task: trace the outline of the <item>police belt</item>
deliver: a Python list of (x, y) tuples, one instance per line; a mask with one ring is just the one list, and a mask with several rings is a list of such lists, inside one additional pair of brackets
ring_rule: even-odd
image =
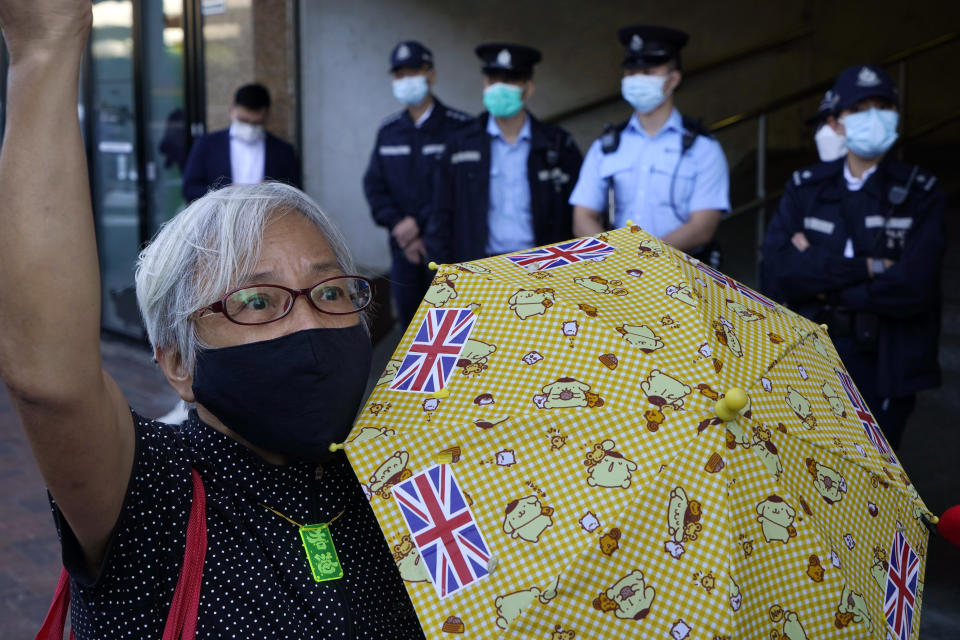
[(815, 315), (816, 321), (827, 325), (831, 337), (852, 339), (860, 350), (873, 351), (877, 348), (880, 328), (879, 317), (875, 313), (851, 310), (843, 307), (836, 307), (828, 305), (820, 308)]
[(820, 307), (816, 314), (816, 320), (818, 324), (826, 324), (831, 335), (839, 337), (854, 337), (855, 316), (855, 312), (842, 307), (827, 306)]

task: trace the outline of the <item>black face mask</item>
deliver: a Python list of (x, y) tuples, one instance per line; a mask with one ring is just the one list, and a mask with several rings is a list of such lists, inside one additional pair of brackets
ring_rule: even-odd
[(372, 348), (365, 330), (359, 324), (345, 328), (315, 329), (299, 331), (276, 339), (229, 347), (203, 350), (198, 353), (192, 389), (197, 403), (202, 405), (230, 429), (256, 446), (271, 452), (302, 458), (316, 459), (327, 455), (330, 443), (343, 441), (348, 434), (363, 395), (371, 364)]

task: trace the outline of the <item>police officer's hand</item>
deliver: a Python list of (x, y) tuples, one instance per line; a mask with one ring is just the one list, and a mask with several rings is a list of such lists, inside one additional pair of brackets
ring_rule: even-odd
[(391, 230), (391, 234), (401, 248), (406, 249), (410, 243), (417, 239), (420, 235), (420, 229), (415, 219), (410, 216), (406, 216), (397, 223)]
[(802, 252), (806, 250), (810, 245), (809, 241), (803, 232), (796, 232), (791, 238), (792, 243), (798, 251)]
[[(882, 258), (883, 271), (889, 270), (892, 266), (896, 264), (896, 261), (886, 258)], [(875, 269), (873, 264), (872, 259), (868, 258), (867, 263), (868, 271), (871, 278), (878, 275)]]
[(3, 0), (0, 4), (0, 24), (13, 63), (35, 54), (63, 53), (65, 46), (80, 51), (85, 44), (92, 21), (92, 0)]
[(415, 264), (420, 264), (426, 257), (426, 251), (425, 246), (421, 238), (417, 237), (404, 248), (405, 257), (408, 261)]

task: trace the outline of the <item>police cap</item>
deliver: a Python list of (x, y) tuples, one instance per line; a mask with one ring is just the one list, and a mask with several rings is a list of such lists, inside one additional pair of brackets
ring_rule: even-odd
[(487, 43), (476, 46), (475, 53), (483, 62), (482, 69), (483, 73), (506, 73), (507, 75), (524, 76), (532, 75), (534, 66), (542, 59), (541, 53), (536, 49), (522, 45), (505, 43)]
[(812, 126), (821, 124), (828, 116), (837, 114), (837, 105), (839, 101), (837, 94), (831, 89), (825, 92), (818, 106), (817, 113), (806, 120), (806, 124)]
[(395, 71), (400, 68), (408, 68), (419, 69), (426, 65), (432, 68), (433, 64), (433, 55), (431, 51), (421, 43), (412, 40), (401, 42), (395, 46), (390, 55), (391, 72)]
[(879, 98), (887, 100), (895, 104), (898, 102), (898, 91), (889, 75), (879, 66), (866, 64), (847, 68), (838, 76), (832, 90), (837, 97), (836, 113), (840, 113), (866, 98)]
[(666, 27), (646, 25), (639, 25), (621, 28), (618, 32), (618, 36), (621, 43), (627, 50), (621, 66), (628, 68), (640, 68), (658, 65), (674, 59), (678, 59), (680, 50), (685, 46), (689, 38), (688, 34), (678, 30)]

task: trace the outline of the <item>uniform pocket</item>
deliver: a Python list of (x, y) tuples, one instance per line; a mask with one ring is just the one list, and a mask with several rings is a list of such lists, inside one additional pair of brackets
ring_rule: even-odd
[(657, 196), (660, 205), (670, 207), (672, 203), (680, 211), (686, 211), (692, 196), (696, 175), (691, 168), (682, 163), (678, 168), (674, 166), (661, 166), (655, 165), (651, 167), (651, 188)]
[(600, 168), (600, 178), (608, 185), (612, 185), (618, 210), (627, 209), (631, 206), (636, 197), (637, 187), (637, 179), (636, 168), (624, 154), (612, 154), (603, 158)]

